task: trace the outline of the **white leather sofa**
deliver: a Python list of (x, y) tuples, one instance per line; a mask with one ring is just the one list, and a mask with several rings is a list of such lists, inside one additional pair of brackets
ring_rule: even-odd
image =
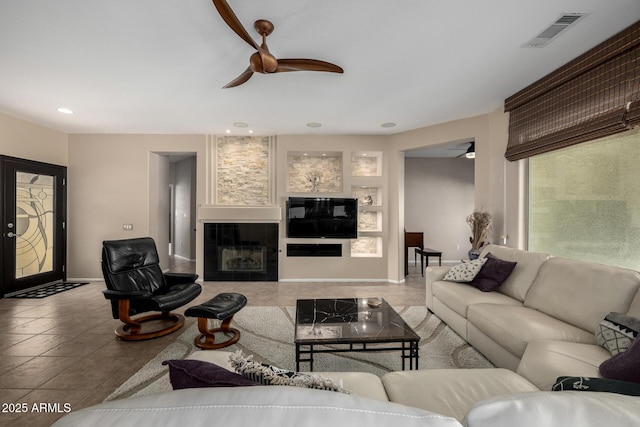
[(557, 257), (489, 244), (481, 253), (481, 257), (490, 252), (499, 259), (518, 262), (508, 279), (494, 292), (483, 292), (470, 285), (441, 280), (450, 267), (429, 267), (425, 274), (427, 307), (497, 366), (516, 372), (530, 381), (542, 390), (549, 390), (559, 376), (600, 377), (599, 365), (611, 356), (608, 350), (596, 344), (595, 331), (599, 323), (612, 311), (640, 318), (640, 272)]
[[(640, 397), (588, 391), (548, 391), (559, 376), (599, 376), (598, 365), (611, 356), (607, 350), (595, 344), (594, 329), (609, 312), (621, 312), (637, 318), (640, 314), (640, 275), (636, 272), (496, 246), (489, 246), (483, 251), (493, 253), (496, 257), (518, 263), (508, 279), (496, 292), (484, 293), (466, 284), (442, 281), (448, 267), (430, 267), (426, 274), (426, 305), (496, 365), (498, 369), (440, 369), (392, 372), (380, 378), (372, 374), (359, 372), (322, 372), (317, 374), (340, 383), (353, 394), (280, 386), (205, 388), (170, 391), (148, 396), (111, 401), (70, 413), (53, 425), (60, 427), (74, 426), (116, 425), (120, 426), (161, 425), (297, 426), (358, 425), (376, 426), (491, 427), (564, 427), (571, 424), (586, 427), (628, 427), (640, 425)], [(229, 353), (224, 351), (196, 351), (190, 358), (206, 361), (230, 369)]]
[[(605, 423), (619, 427), (640, 426), (640, 398), (615, 394), (591, 392), (545, 392), (514, 372), (504, 369), (436, 369), (432, 370), (392, 372), (380, 378), (372, 374), (359, 372), (321, 372), (316, 374), (341, 383), (351, 394), (286, 386), (269, 386), (184, 389), (145, 396), (111, 401), (70, 413), (56, 422), (55, 427), (108, 425), (129, 426), (154, 425), (173, 426), (223, 425), (241, 427), (272, 426), (294, 426), (321, 427), (343, 425), (389, 426), (460, 427), (564, 427), (569, 424), (584, 427), (601, 427)], [(228, 359), (230, 353), (222, 351), (197, 351), (190, 358), (206, 361), (231, 369)]]

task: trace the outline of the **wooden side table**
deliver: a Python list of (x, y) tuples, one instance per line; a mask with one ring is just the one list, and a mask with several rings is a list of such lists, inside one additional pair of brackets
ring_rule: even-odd
[(417, 255), (420, 255), (421, 259), (421, 272), (424, 277), (424, 269), (425, 267), (423, 262), (426, 258), (426, 267), (430, 266), (429, 265), (429, 257), (438, 257), (439, 266), (441, 266), (441, 262), (442, 252), (431, 248), (416, 248), (414, 254), (414, 263), (415, 263)]
[(408, 274), (408, 251), (409, 247), (414, 247), (418, 248), (422, 250), (424, 247), (424, 232), (405, 232), (405, 276), (409, 275)]

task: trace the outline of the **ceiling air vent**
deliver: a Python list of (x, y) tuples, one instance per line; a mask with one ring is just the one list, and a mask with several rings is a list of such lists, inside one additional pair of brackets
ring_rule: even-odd
[(573, 25), (589, 13), (584, 13), (580, 12), (574, 13), (565, 12), (538, 35), (521, 46), (527, 48), (537, 48), (545, 46), (565, 30)]

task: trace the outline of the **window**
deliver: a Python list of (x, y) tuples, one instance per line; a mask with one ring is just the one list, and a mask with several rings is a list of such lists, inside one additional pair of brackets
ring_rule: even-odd
[(529, 158), (529, 229), (528, 250), (554, 255), (632, 269), (640, 271), (640, 128), (630, 131)]

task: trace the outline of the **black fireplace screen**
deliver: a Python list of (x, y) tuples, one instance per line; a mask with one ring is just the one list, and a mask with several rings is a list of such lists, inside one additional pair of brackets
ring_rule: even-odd
[(278, 224), (272, 223), (205, 223), (204, 228), (204, 281), (278, 281)]
[(240, 247), (233, 246), (229, 247), (219, 247), (218, 259), (220, 263), (219, 268), (220, 271), (264, 271), (267, 263), (265, 262), (267, 250), (266, 246), (252, 246), (248, 247), (238, 246)]

